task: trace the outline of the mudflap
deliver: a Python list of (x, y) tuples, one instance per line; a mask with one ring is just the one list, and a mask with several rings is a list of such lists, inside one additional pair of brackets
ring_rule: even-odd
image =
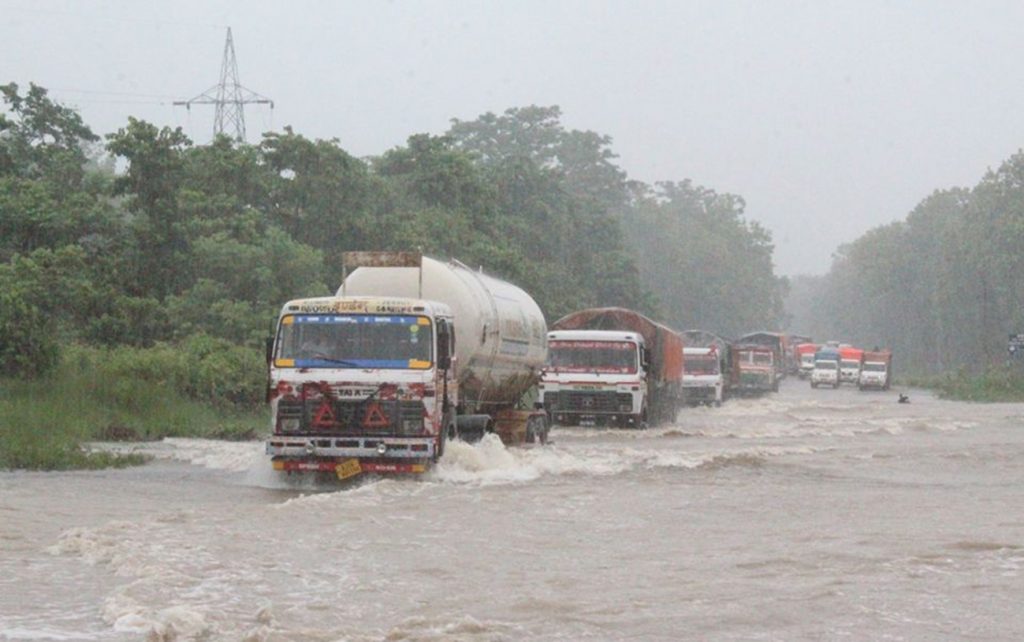
[(495, 414), (494, 421), (495, 431), (505, 445), (519, 445), (538, 442), (542, 444), (547, 443), (550, 426), (546, 412), (542, 410), (502, 410)]

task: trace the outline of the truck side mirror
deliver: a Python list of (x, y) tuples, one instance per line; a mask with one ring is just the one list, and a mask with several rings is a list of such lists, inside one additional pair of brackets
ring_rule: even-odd
[(268, 364), (272, 362), (273, 358), (274, 342), (274, 337), (267, 337), (265, 341), (265, 357)]
[(447, 322), (440, 318), (437, 323), (437, 367), (441, 370), (448, 370), (451, 366), (451, 337), (450, 328)]
[(650, 366), (650, 351), (646, 346), (641, 349), (641, 365), (644, 370), (648, 370)]

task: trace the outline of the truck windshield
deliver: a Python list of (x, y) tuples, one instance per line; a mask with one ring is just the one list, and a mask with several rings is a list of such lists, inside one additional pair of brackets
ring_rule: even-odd
[(773, 363), (772, 352), (756, 351), (742, 352), (740, 360), (743, 363), (766, 366)]
[(423, 316), (401, 315), (284, 315), (280, 323), (274, 364), (280, 367), (427, 369), (432, 366), (432, 331), (430, 319)]
[(801, 357), (801, 363), (805, 365), (813, 365), (814, 361), (814, 357), (813, 354), (802, 354)]
[(717, 357), (710, 355), (685, 355), (684, 360), (684, 374), (695, 375), (714, 375), (719, 374), (719, 363)]
[(637, 373), (637, 347), (635, 343), (624, 341), (585, 341), (555, 340), (549, 342), (548, 364), (551, 371), (560, 372), (580, 373), (587, 372), (625, 374)]
[(838, 363), (834, 361), (822, 361), (820, 360), (815, 362), (815, 368), (825, 370), (834, 370), (838, 369)]
[(868, 362), (864, 364), (863, 369), (864, 371), (875, 372), (886, 372), (886, 365), (883, 363), (874, 363)]
[(860, 362), (856, 360), (842, 360), (841, 366), (844, 368), (860, 368)]

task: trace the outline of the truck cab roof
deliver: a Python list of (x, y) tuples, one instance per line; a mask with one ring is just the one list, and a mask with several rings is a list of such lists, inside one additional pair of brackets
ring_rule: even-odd
[(291, 300), (283, 306), (281, 314), (383, 314), (414, 315), (419, 314), (429, 316), (452, 317), (452, 312), (448, 305), (434, 301), (396, 297), (350, 296), (343, 297), (333, 296)]
[(645, 343), (643, 337), (639, 333), (626, 331), (592, 330), (556, 330), (547, 332), (547, 340), (568, 340), (605, 341), (631, 341), (641, 344)]

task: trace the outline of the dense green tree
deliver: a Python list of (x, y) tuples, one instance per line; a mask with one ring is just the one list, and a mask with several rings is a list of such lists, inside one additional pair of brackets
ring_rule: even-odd
[(1006, 359), (1006, 335), (1024, 329), (1024, 296), (1018, 284), (1024, 266), (1024, 154), (1018, 153), (984, 176), (975, 188), (937, 191), (927, 197), (902, 221), (876, 228), (838, 250), (831, 269), (818, 286), (816, 297), (797, 313), (819, 327), (828, 327), (830, 335), (866, 346), (883, 345), (893, 347), (904, 368), (915, 371), (942, 371), (963, 368), (978, 370), (1000, 363)]

